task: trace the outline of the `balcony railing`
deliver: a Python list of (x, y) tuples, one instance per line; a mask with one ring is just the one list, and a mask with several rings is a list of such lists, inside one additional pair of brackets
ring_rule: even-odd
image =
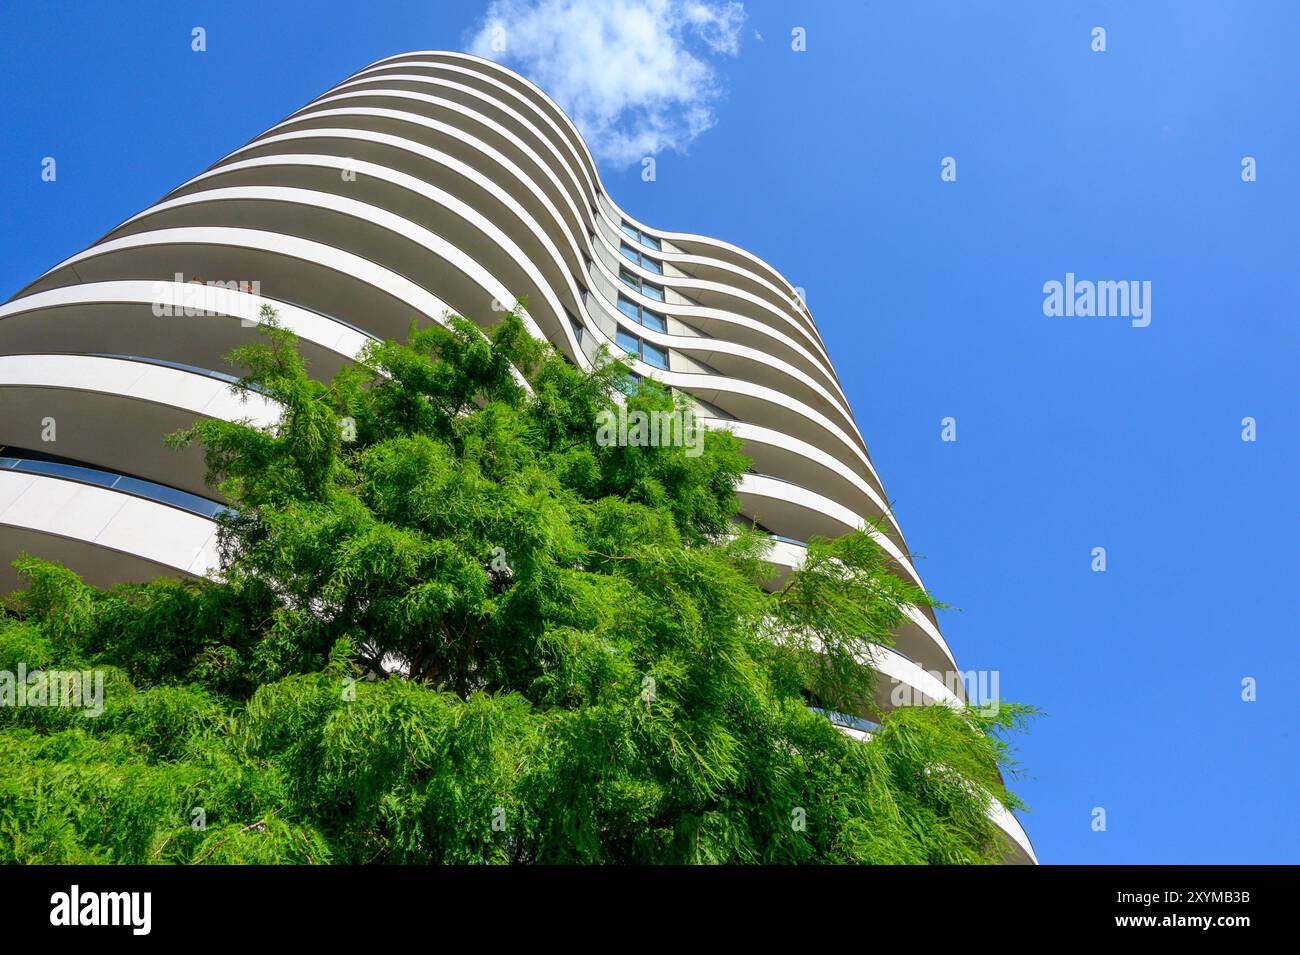
[(832, 724), (863, 732), (872, 733), (881, 729), (879, 724), (859, 717), (810, 705), (807, 709), (827, 717)]
[(55, 461), (0, 456), (0, 470), (42, 475), (110, 489), (169, 506), (210, 519), (215, 519), (227, 509), (223, 504), (188, 492), (153, 482), (109, 471)]

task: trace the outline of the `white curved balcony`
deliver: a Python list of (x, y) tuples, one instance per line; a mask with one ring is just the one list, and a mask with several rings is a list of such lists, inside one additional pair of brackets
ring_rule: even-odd
[[(635, 373), (696, 396), (741, 421), (759, 421), (827, 452), (864, 478), (872, 479), (879, 486), (879, 478), (864, 448), (847, 432), (821, 412), (774, 389), (746, 380), (704, 372), (685, 372), (655, 367), (630, 356), (627, 362)], [(624, 351), (598, 326), (595, 333), (615, 356)]]
[[(957, 671), (955, 659), (946, 641), (933, 619), (931, 611), (911, 607), (907, 613), (907, 620), (893, 635), (899, 651), (925, 669), (942, 673)], [(806, 559), (806, 546), (801, 540), (786, 538), (774, 541), (766, 559), (779, 571), (771, 586), (778, 587), (784, 582), (785, 574), (802, 566)]]
[[(719, 338), (676, 333), (670, 325), (668, 331), (660, 331), (640, 323), (627, 315), (615, 305), (598, 296), (588, 299), (586, 310), (605, 337), (612, 339), (614, 330), (621, 329), (668, 351), (677, 358), (687, 358), (697, 367), (702, 365), (724, 377), (747, 381), (786, 395), (817, 411), (836, 424), (846, 435), (855, 436), (856, 429), (852, 418), (819, 383), (795, 367), (765, 351)], [(626, 299), (669, 319), (677, 319), (676, 310), (639, 295), (627, 294)], [(687, 370), (691, 365), (673, 370)]]
[[(427, 264), (417, 256), (442, 239), (402, 218), (357, 201), (329, 194), (297, 189), (247, 186), (199, 192), (166, 201), (127, 222), (115, 234), (119, 236), (133, 235), (137, 229), (164, 229), (170, 225), (193, 221), (199, 208), (206, 210), (224, 208), (224, 217), (216, 221), (256, 221), (269, 231), (282, 232), (290, 229), (322, 239), (340, 231), (351, 236), (355, 247), (372, 249), (372, 256), (406, 274), (419, 274)], [(393, 244), (404, 238), (413, 248), (403, 259), (397, 249), (381, 249), (373, 233), (357, 235), (357, 228), (344, 228), (332, 218), (309, 228), (300, 212), (295, 211), (297, 205), (309, 205), (325, 214), (331, 213), (361, 219), (393, 234)], [(494, 234), (503, 252), (499, 264), (524, 261), (518, 249), (488, 223), (479, 220), (473, 226)], [(746, 355), (756, 362), (772, 365), (773, 361), (758, 353), (720, 342), (719, 348), (733, 348), (737, 355)], [(551, 326), (558, 327), (565, 310), (551, 295)], [(535, 272), (530, 287), (544, 295), (549, 294), (549, 284)], [(265, 210), (271, 208), (281, 210), (278, 219)], [(467, 210), (460, 210), (467, 216), (474, 215)], [(787, 373), (798, 375), (792, 368)]]
[(205, 482), (206, 469), (201, 448), (195, 445), (175, 451), (162, 440), (168, 434), (190, 426), (200, 417), (247, 422), (258, 428), (279, 420), (279, 406), (259, 395), (240, 396), (232, 392), (233, 377), (124, 357), (66, 354), (0, 355), (0, 406), (6, 411), (0, 418), (0, 446), (42, 453), (166, 484), (199, 496), (211, 493)]
[[(25, 290), (28, 294), (85, 281), (105, 281), (125, 278), (171, 280), (179, 261), (200, 277), (260, 280), (263, 292), (272, 298), (324, 314), (355, 315), (365, 332), (381, 338), (405, 339), (412, 317), (442, 324), (454, 309), (416, 283), (365, 258), (319, 242), (253, 229), (222, 227), (169, 228), (129, 235), (98, 244), (58, 264)], [(491, 302), (510, 302), (509, 291), (459, 251), (442, 242), (440, 247), (467, 270), (451, 269), (444, 278), (459, 299), (482, 302), (465, 317), (490, 324)], [(525, 324), (534, 336), (545, 337), (540, 328), (525, 317)], [(577, 347), (568, 330), (571, 347)]]
[[(491, 103), (497, 117), (510, 124), (511, 131), (531, 145), (541, 155), (549, 150), (557, 171), (563, 170), (573, 173), (574, 169), (554, 138), (547, 137), (532, 120), (542, 120), (541, 115), (533, 111), (531, 116), (514, 111), (495, 109), (507, 93), (505, 87), (499, 85), (490, 92), (475, 90), (469, 96), (464, 85), (448, 78), (396, 72), (389, 66), (380, 70), (366, 70), (333, 88), (330, 92), (380, 91), (394, 89), (439, 96), (450, 96), (467, 109), (484, 108)], [(758, 296), (803, 321), (808, 320), (792, 295), (782, 292), (766, 280), (734, 264), (714, 258), (664, 249), (656, 255), (665, 261), (688, 266), (696, 278), (711, 280)], [(589, 182), (576, 183), (575, 200), (581, 198), (590, 204), (601, 192)], [(512, 104), (530, 105), (525, 101), (511, 98)], [(657, 230), (645, 229), (652, 235)]]
[[(230, 196), (231, 190), (223, 190), (215, 194), (202, 192), (178, 200), (170, 200), (157, 208), (165, 212), (188, 212), (191, 204), (207, 201), (219, 201)], [(235, 191), (240, 199), (252, 202), (256, 196), (280, 197), (281, 192), (257, 191), (254, 186)], [(152, 222), (156, 215), (162, 214), (155, 209), (128, 223), (125, 231), (129, 231), (132, 226), (143, 226)], [(341, 205), (349, 202), (349, 200), (335, 199)], [(303, 198), (314, 200), (314, 196), (309, 193)], [(650, 333), (646, 337), (653, 339), (658, 333)], [(669, 340), (679, 342), (682, 338), (678, 337)], [(718, 343), (723, 347), (727, 347), (727, 343)], [(757, 356), (756, 360), (762, 361), (762, 356)], [(298, 196), (303, 193), (293, 193)]]
[[(583, 259), (589, 250), (578, 249), (552, 219), (549, 231), (511, 195), (469, 166), (438, 150), (385, 134), (330, 129), (287, 133), (261, 139), (236, 154), (252, 157), (224, 163), (185, 183), (165, 202), (135, 219), (157, 218), (157, 210), (203, 190), (222, 188), (227, 182), (259, 187), (266, 183), (311, 187), (358, 199), (443, 234), (471, 252), (511, 287), (528, 295), (534, 312), (555, 287), (565, 307), (582, 314), (582, 291), (573, 281), (572, 264)], [(836, 409), (851, 428), (847, 405), (833, 376), (777, 329), (737, 314), (703, 306), (659, 303), (660, 309), (721, 333), (713, 338), (727, 348), (737, 339), (736, 348), (751, 348), (764, 361), (787, 361), (788, 373), (807, 385), (828, 410)], [(343, 141), (329, 144), (339, 152), (362, 145), (389, 147), (383, 156), (370, 155), (391, 164), (395, 155), (405, 155), (404, 170), (357, 157), (266, 152), (268, 146), (324, 148), (326, 139)], [(617, 280), (604, 264), (611, 251), (593, 260), (602, 273), (601, 289), (613, 295)], [(516, 267), (523, 260), (536, 267), (544, 282)], [(513, 250), (496, 238), (503, 233), (515, 241)], [(480, 228), (479, 222), (504, 224), (503, 229)], [(165, 224), (201, 224), (178, 218)], [(449, 222), (467, 225), (452, 234)], [(569, 243), (567, 250), (555, 246), (555, 239)], [(448, 189), (429, 186), (434, 177)], [(344, 180), (344, 171), (355, 175), (355, 180)], [(545, 198), (534, 192), (538, 204)]]
[(334, 318), (281, 301), (235, 289), (202, 290), (187, 281), (119, 280), (60, 286), (16, 298), (0, 306), (0, 354), (40, 353), (54, 350), (98, 354), (140, 355), (200, 367), (222, 366), (219, 359), (237, 347), (256, 340), (264, 304), (276, 309), (278, 323), (299, 336), (301, 352), (315, 374), (328, 378), (344, 364), (354, 359), (370, 336)]
[(1006, 861), (1011, 864), (1022, 864), (1037, 865), (1038, 861), (1032, 843), (1018, 818), (997, 800), (993, 800), (990, 807), (990, 814), (995, 822), (1007, 837), (1010, 854)]
[[(261, 231), (297, 237), (366, 259), (428, 292), (434, 287), (453, 312), (491, 325), (520, 293), (529, 299), (529, 315), (550, 340), (563, 342), (567, 331), (573, 354), (579, 353), (563, 309), (550, 284), (510, 237), (485, 218), (444, 193), (436, 196), (444, 206), (438, 234), (408, 219), (356, 199), (325, 192), (288, 187), (240, 186), (199, 191), (162, 202), (120, 226), (114, 236), (171, 228), (255, 226)], [(429, 193), (441, 192), (425, 186)]]
[[(527, 141), (491, 117), (501, 113), (500, 104), (475, 103), (472, 107), (463, 101), (473, 92), (439, 82), (440, 93), (456, 92), (462, 100), (399, 89), (371, 89), (327, 95), (316, 100), (274, 129), (300, 126), (344, 108), (353, 114), (352, 124), (361, 116), (381, 117), (427, 130), (452, 130), (453, 138), (485, 140), (525, 169), (525, 177), (542, 187), (564, 215), (565, 224), (576, 238), (590, 229), (590, 204), (584, 201), (565, 174), (571, 170), (554, 153), (545, 159), (534, 151), (538, 141)], [(675, 280), (704, 298), (720, 296), (720, 303), (785, 329), (807, 343), (830, 366), (819, 338), (803, 321), (796, 320), (775, 305), (744, 290), (687, 278)], [(433, 145), (431, 133), (425, 132), (419, 140)], [(390, 126), (382, 131), (398, 131)]]
[[(103, 588), (119, 582), (146, 582), (160, 576), (205, 576), (219, 568), (216, 524), (208, 518), (156, 500), (115, 489), (37, 473), (17, 472), (0, 459), (0, 553), (16, 556), (23, 553), (64, 564), (76, 570), (90, 584)], [(11, 592), (20, 586), (17, 576), (7, 559), (0, 568), (0, 590)]]
[(472, 55), (442, 51), (420, 51), (384, 58), (356, 72), (344, 82), (390, 74), (401, 69), (425, 69), (460, 78), (462, 82), (478, 84), (478, 88), (492, 97), (513, 96), (511, 101), (531, 107), (531, 115), (538, 120), (536, 127), (576, 164), (575, 169), (596, 206), (609, 205), (613, 213), (606, 218), (628, 221), (647, 232), (682, 248), (684, 253), (719, 260), (747, 270), (758, 280), (777, 290), (792, 312), (811, 324), (811, 320), (793, 285), (773, 267), (754, 254), (730, 243), (710, 237), (657, 229), (640, 222), (614, 205), (600, 181), (596, 166), (584, 141), (570, 120), (548, 96), (528, 80), (493, 62)]
[[(860, 515), (817, 492), (784, 479), (750, 472), (743, 475), (736, 489), (744, 513), (778, 535), (790, 538), (801, 532), (805, 537), (818, 536), (832, 539), (850, 532), (864, 529), (865, 521)], [(909, 557), (887, 536), (871, 530), (870, 536), (890, 557), (897, 568), (917, 586), (925, 587)]]
[[(989, 818), (1000, 831), (1001, 836), (1003, 861), (1008, 864), (1023, 865), (1038, 865), (1033, 847), (1019, 820), (995, 798), (990, 798), (987, 813)], [(879, 729), (879, 724), (844, 714), (831, 712), (815, 707), (809, 707), (815, 712), (822, 713), (842, 734), (868, 744)]]
[(841, 460), (822, 450), (789, 434), (748, 422), (706, 417), (701, 418), (707, 428), (729, 431), (743, 442), (745, 451), (755, 472), (775, 475), (819, 493), (868, 519), (886, 518), (885, 530), (889, 537), (906, 553), (907, 544), (890, 507), (876, 484), (845, 468)]

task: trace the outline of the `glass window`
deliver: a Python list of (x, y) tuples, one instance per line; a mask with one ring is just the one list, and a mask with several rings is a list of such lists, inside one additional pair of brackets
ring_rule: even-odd
[(637, 228), (626, 222), (621, 222), (621, 228), (624, 233), (642, 245), (657, 251), (661, 251), (661, 243), (655, 238), (646, 234)]
[(667, 352), (647, 342), (642, 342), (642, 347), (643, 351), (642, 358), (646, 363), (658, 368), (667, 370), (668, 366)]
[[(663, 287), (648, 282), (642, 281), (639, 277), (624, 269), (620, 269), (619, 278), (624, 284), (640, 292), (647, 297), (660, 302), (665, 301)], [(643, 259), (639, 261), (651, 261)]]
[(118, 474), (57, 462), (37, 460), (24, 460), (20, 469), (30, 472), (75, 480), (106, 487), (114, 487), (121, 478)]
[(619, 294), (618, 301), (618, 307), (621, 312), (646, 327), (661, 332), (666, 331), (666, 320), (663, 316), (643, 308), (625, 296)]
[(122, 474), (55, 461), (2, 457), (0, 461), (0, 468), (45, 475), (118, 490), (143, 498), (167, 504), (206, 517), (214, 517), (226, 508), (217, 502), (178, 489)]
[(663, 274), (662, 264), (647, 256), (643, 255), (635, 248), (626, 243), (620, 243), (620, 252), (631, 261), (656, 274)]
[(625, 395), (632, 396), (637, 392), (641, 376), (633, 372), (630, 372), (618, 381), (617, 386)]
[(657, 368), (668, 370), (668, 352), (643, 340), (619, 328), (616, 332), (616, 341), (618, 346), (634, 358), (638, 358)]
[(618, 346), (634, 357), (639, 356), (640, 346), (641, 343), (639, 338), (619, 328), (616, 333), (616, 342)]
[(646, 308), (641, 308), (636, 320), (649, 329), (653, 329), (656, 331), (665, 331), (669, 328), (667, 322), (663, 320), (662, 314), (657, 314)]

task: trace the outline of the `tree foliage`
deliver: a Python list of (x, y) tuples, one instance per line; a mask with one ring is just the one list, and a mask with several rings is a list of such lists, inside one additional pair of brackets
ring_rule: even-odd
[[(310, 378), (291, 334), (269, 321), (265, 341), (231, 356), (248, 371), (240, 387), (272, 397), (285, 411), (274, 429), (206, 419), (172, 440), (203, 444), (212, 482), (231, 504), (221, 519), (222, 575), (218, 581), (166, 580), (95, 590), (61, 566), (22, 556), (16, 565), (29, 587), (9, 598), (0, 625), (0, 669), (94, 668), (107, 674), (102, 715), (66, 707), (0, 707), (0, 862), (369, 862), (989, 862), (1004, 852), (987, 810), (992, 799), (1018, 805), (1000, 781), (1010, 758), (1001, 732), (1022, 722), (1025, 708), (906, 708), (884, 715), (869, 742), (848, 737), (807, 704), (859, 714), (871, 706), (871, 672), (860, 663), (928, 595), (889, 572), (886, 556), (866, 532), (809, 542), (809, 561), (772, 593), (765, 536), (734, 523), (736, 483), (748, 465), (734, 435), (711, 430), (698, 457), (679, 447), (599, 446), (593, 423), (630, 379), (619, 361), (582, 373), (531, 336), (513, 313), (487, 335), (459, 317), (371, 347), (327, 384)], [(681, 399), (646, 381), (626, 399), (631, 409), (670, 412)]]

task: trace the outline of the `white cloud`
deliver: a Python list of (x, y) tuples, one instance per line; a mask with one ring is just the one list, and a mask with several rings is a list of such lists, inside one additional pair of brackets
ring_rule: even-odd
[(622, 166), (668, 149), (683, 153), (695, 138), (717, 123), (713, 106), (723, 90), (709, 56), (736, 56), (745, 15), (742, 3), (710, 0), (492, 0), (481, 25), (469, 41), (469, 52), (503, 63), (521, 72), (552, 96), (577, 124), (597, 159)]

